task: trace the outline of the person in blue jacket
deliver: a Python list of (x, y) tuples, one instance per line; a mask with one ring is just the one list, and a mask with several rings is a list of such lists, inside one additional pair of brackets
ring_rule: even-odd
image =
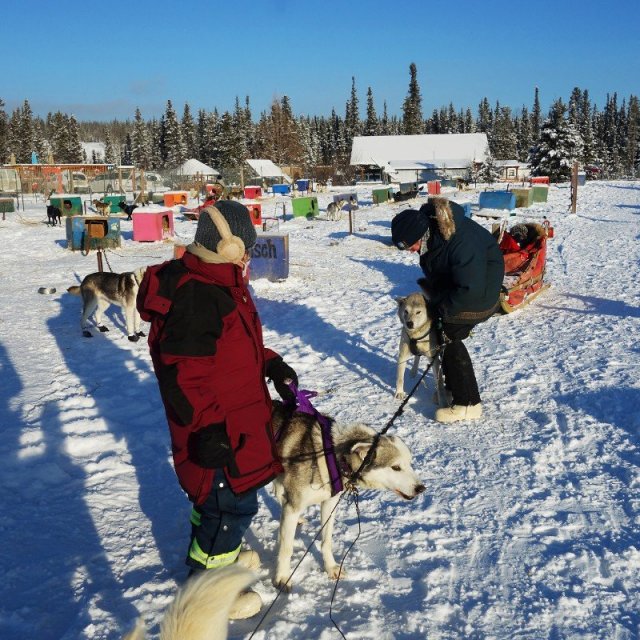
[(496, 240), (489, 231), (466, 216), (461, 206), (444, 198), (431, 198), (419, 210), (409, 209), (400, 212), (392, 219), (392, 241), (400, 249), (418, 253), (424, 277), (418, 280), (425, 294), (431, 314), (439, 319), (445, 344), (442, 362), (446, 388), (451, 397), (451, 406), (437, 409), (435, 419), (441, 423), (478, 419), (482, 414), (482, 404), (472, 363), (463, 341), (476, 325), (486, 320), (498, 310), (500, 292), (504, 275), (504, 260)]

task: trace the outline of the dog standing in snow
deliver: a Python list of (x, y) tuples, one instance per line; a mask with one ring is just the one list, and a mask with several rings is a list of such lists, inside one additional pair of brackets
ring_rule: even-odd
[(433, 400), (441, 407), (449, 405), (450, 395), (444, 387), (441, 374), (440, 359), (438, 352), (439, 344), (437, 332), (429, 313), (427, 301), (423, 293), (417, 292), (401, 298), (395, 298), (398, 305), (397, 313), (402, 325), (397, 362), (397, 368), (395, 398), (403, 400), (407, 395), (404, 390), (404, 376), (408, 361), (413, 358), (411, 377), (416, 377), (421, 356), (425, 356), (432, 365), (436, 389)]
[[(311, 505), (320, 503), (322, 528), (321, 549), (325, 571), (332, 580), (340, 577), (340, 568), (333, 556), (333, 530), (335, 509), (341, 494), (332, 495), (328, 468), (324, 454), (320, 423), (314, 415), (295, 411), (278, 401), (274, 401), (272, 426), (276, 435), (278, 453), (285, 472), (274, 480), (274, 493), (282, 508), (280, 521), (277, 565), (273, 585), (284, 591), (291, 591), (290, 573), (296, 527), (302, 512)], [(396, 436), (383, 435), (377, 441), (371, 462), (361, 471), (356, 486), (365, 489), (386, 489), (407, 500), (413, 499), (426, 489), (411, 466), (411, 454), (407, 446)], [(372, 428), (362, 425), (334, 429), (333, 420), (330, 420), (335, 453), (343, 480), (347, 480), (360, 466), (373, 445), (376, 433)]]
[(140, 329), (141, 318), (136, 308), (136, 298), (146, 267), (142, 267), (131, 272), (120, 273), (97, 272), (88, 275), (84, 278), (79, 286), (72, 286), (67, 289), (70, 294), (81, 296), (83, 301), (81, 324), (82, 334), (89, 339), (92, 335), (88, 328), (88, 319), (95, 311), (95, 318), (98, 329), (102, 332), (108, 331), (107, 327), (103, 325), (103, 314), (111, 304), (115, 304), (122, 308), (124, 312), (129, 341), (135, 342), (145, 335)]

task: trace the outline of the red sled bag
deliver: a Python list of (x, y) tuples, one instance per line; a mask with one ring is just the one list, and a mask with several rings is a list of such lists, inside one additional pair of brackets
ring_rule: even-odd
[(553, 237), (553, 230), (547, 221), (543, 224), (534, 223), (516, 224), (508, 230), (504, 230), (499, 238), (499, 245), (502, 252), (505, 264), (505, 275), (500, 300), (501, 308), (505, 313), (509, 313), (527, 304), (550, 285), (544, 282), (546, 262), (546, 242), (548, 237)]

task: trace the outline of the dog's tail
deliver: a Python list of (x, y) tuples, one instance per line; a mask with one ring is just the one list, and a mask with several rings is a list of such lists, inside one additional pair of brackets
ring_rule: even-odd
[(67, 292), (73, 295), (81, 295), (81, 291), (80, 286), (75, 285), (70, 287), (67, 290)]
[[(240, 592), (251, 584), (256, 578), (255, 574), (244, 567), (235, 564), (231, 566), (216, 570), (208, 570), (189, 580), (178, 592), (165, 614), (161, 626), (160, 639), (165, 640), (226, 640), (228, 623), (229, 610)], [(144, 625), (139, 620), (134, 630), (122, 640), (144, 640), (145, 634)]]

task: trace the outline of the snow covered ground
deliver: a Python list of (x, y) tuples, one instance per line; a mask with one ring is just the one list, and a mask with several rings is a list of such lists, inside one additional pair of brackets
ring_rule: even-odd
[[(421, 388), (391, 429), (408, 443), (428, 491), (411, 503), (371, 491), (360, 495), (361, 534), (345, 562), (349, 578), (339, 582), (332, 615), (347, 639), (628, 639), (640, 637), (640, 529), (639, 510), (640, 344), (640, 182), (590, 183), (578, 190), (578, 215), (569, 215), (569, 185), (551, 186), (548, 203), (519, 210), (508, 222), (551, 219), (556, 235), (549, 243), (547, 280), (552, 287), (524, 309), (488, 320), (467, 340), (483, 395), (485, 417), (476, 423), (443, 426), (432, 421), (431, 385)], [(4, 436), (0, 445), (0, 637), (5, 640), (116, 639), (141, 615), (155, 636), (161, 615), (184, 577), (190, 506), (178, 487), (170, 461), (168, 432), (145, 341), (127, 342), (120, 314), (113, 307), (107, 316), (111, 331), (88, 340), (79, 336), (80, 301), (65, 290), (97, 267), (96, 255), (67, 251), (64, 228), (45, 226), (44, 203), (25, 200), (26, 208), (0, 221), (0, 420)], [(315, 407), (343, 422), (362, 421), (381, 429), (399, 405), (393, 396), (398, 329), (393, 297), (411, 292), (420, 273), (416, 257), (390, 246), (390, 219), (407, 204), (371, 206), (371, 189), (360, 185), (355, 234), (350, 235), (346, 216), (339, 222), (290, 218), (279, 227), (290, 234), (291, 272), (286, 282), (253, 281), (253, 288), (265, 329), (265, 342), (296, 368), (303, 387), (320, 391)], [(333, 587), (321, 569), (319, 547), (315, 546), (297, 570), (293, 594), (280, 596), (253, 637), (257, 639), (328, 639), (340, 637), (328, 616)], [(261, 554), (263, 569), (256, 587), (268, 605), (277, 595), (271, 584), (279, 510), (268, 488), (246, 542)], [(171, 242), (133, 243), (131, 222), (122, 221), (123, 246), (106, 254), (113, 271), (124, 271), (172, 257)], [(338, 559), (359, 533), (355, 505), (343, 502), (334, 534)], [(314, 509), (299, 533), (294, 562), (315, 536), (319, 515)], [(231, 638), (249, 638), (258, 622), (254, 619), (230, 624)], [(189, 242), (196, 224), (175, 215), (177, 241)], [(458, 202), (477, 202), (477, 193), (450, 194)], [(331, 194), (318, 194), (322, 219)], [(263, 200), (264, 213), (274, 213), (276, 199)], [(55, 295), (38, 294), (42, 286), (57, 288)]]

